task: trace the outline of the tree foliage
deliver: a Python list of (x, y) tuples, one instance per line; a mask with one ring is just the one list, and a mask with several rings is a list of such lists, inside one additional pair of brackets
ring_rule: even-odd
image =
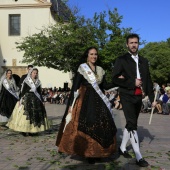
[(144, 56), (148, 59), (150, 65), (150, 69), (152, 80), (157, 82), (160, 83), (165, 83), (169, 81), (170, 81), (170, 66), (169, 68), (170, 62), (170, 39), (167, 39), (167, 41), (157, 42), (151, 42), (146, 45), (140, 50), (140, 54)]
[(112, 70), (111, 63), (114, 63), (115, 58), (125, 52), (126, 49), (125, 44), (125, 37), (131, 30), (131, 28), (121, 28), (120, 26), (123, 17), (119, 15), (117, 9), (112, 10), (114, 11), (102, 12), (99, 14), (95, 13), (93, 19), (87, 19), (83, 16), (75, 16), (70, 19), (69, 23), (64, 23), (58, 17), (58, 22), (54, 25), (47, 28), (43, 28), (40, 33), (35, 34), (24, 38), (19, 42), (17, 42), (17, 49), (24, 52), (22, 63), (31, 63), (37, 66), (45, 66), (49, 68), (53, 68), (58, 70), (62, 70), (66, 72), (71, 71), (75, 72), (83, 52), (90, 46), (95, 46), (99, 48), (99, 52), (104, 69), (108, 71)]

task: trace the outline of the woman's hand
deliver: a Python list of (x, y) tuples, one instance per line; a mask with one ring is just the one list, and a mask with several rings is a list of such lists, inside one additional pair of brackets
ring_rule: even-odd
[(68, 110), (68, 113), (71, 113), (72, 112), (71, 107), (71, 105)]
[(20, 101), (18, 101), (17, 105), (18, 103), (18, 107), (20, 107), (21, 103), (20, 105)]

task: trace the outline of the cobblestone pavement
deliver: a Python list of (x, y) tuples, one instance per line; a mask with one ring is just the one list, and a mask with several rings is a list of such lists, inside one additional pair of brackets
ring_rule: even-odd
[[(140, 142), (141, 152), (144, 158), (149, 162), (150, 166), (146, 168), (139, 168), (135, 163), (135, 158), (130, 159), (126, 159), (116, 154), (109, 158), (103, 159), (99, 162), (93, 165), (89, 165), (85, 159), (77, 156), (70, 156), (62, 154), (57, 153), (57, 148), (55, 145), (56, 136), (63, 113), (64, 113), (65, 105), (50, 104), (46, 104), (46, 108), (48, 115), (49, 120), (53, 123), (49, 131), (41, 133), (37, 136), (32, 136), (24, 137), (19, 133), (8, 129), (2, 128), (0, 130), (0, 170), (170, 170), (170, 137), (169, 133), (170, 129), (170, 115), (163, 115), (153, 114), (152, 125), (148, 125), (150, 114), (140, 114), (138, 131), (139, 137)], [(115, 113), (115, 121), (118, 129), (117, 138), (117, 145), (119, 146), (121, 141), (122, 135), (122, 129), (124, 128), (125, 122), (123, 112), (116, 110)], [(131, 155), (134, 157), (131, 146), (129, 143), (128, 148)]]

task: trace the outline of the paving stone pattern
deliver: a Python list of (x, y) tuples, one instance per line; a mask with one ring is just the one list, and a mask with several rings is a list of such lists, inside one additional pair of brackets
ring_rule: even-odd
[[(50, 104), (46, 104), (46, 108), (50, 122), (52, 123), (51, 129), (45, 132), (41, 133), (36, 136), (31, 136), (23, 137), (20, 133), (4, 128), (0, 128), (0, 170), (170, 170), (170, 115), (162, 115), (154, 114), (151, 125), (149, 125), (149, 121), (150, 113), (144, 113), (146, 114), (141, 113), (139, 119), (139, 124), (138, 130), (141, 152), (144, 158), (149, 162), (150, 166), (146, 168), (141, 168), (136, 165), (134, 155), (131, 146), (129, 142), (127, 148), (133, 157), (132, 159), (126, 159), (118, 155), (117, 153), (109, 158), (105, 158), (93, 165), (89, 165), (86, 159), (78, 156), (71, 156), (63, 154), (59, 154), (55, 145), (56, 136), (57, 134), (63, 113), (64, 113), (65, 105)], [(122, 111), (115, 110), (115, 121), (118, 129), (117, 138), (117, 147), (119, 147), (121, 141), (122, 135), (122, 130), (125, 124), (124, 116)]]

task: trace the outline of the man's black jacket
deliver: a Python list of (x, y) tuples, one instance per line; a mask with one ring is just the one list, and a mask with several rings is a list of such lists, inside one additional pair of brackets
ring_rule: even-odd
[[(113, 83), (115, 83), (118, 87), (119, 85), (119, 90), (120, 94), (123, 93), (129, 94), (130, 95), (134, 95), (135, 91), (135, 81), (137, 77), (136, 68), (136, 63), (133, 58), (132, 58), (130, 53), (126, 53), (126, 54), (117, 58), (114, 66), (113, 75)], [(142, 86), (143, 90), (145, 93), (146, 96), (147, 94), (149, 98), (152, 103), (154, 99), (153, 84), (150, 75), (149, 69), (148, 60), (141, 56), (138, 56), (139, 58), (138, 62), (139, 70), (142, 82)], [(122, 75), (125, 78), (117, 78)]]

